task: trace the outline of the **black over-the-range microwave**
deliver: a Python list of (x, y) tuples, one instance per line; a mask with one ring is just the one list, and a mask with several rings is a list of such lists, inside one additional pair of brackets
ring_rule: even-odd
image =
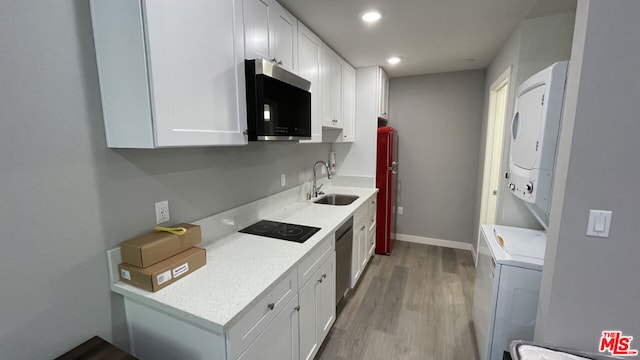
[(249, 141), (282, 140), (302, 140), (311, 139), (311, 103), (310, 82), (278, 66), (267, 60), (256, 59), (245, 61), (248, 137)]

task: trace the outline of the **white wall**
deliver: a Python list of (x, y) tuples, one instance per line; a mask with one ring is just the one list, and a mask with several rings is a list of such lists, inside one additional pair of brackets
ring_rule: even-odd
[[(121, 297), (110, 294), (105, 251), (128, 238), (149, 231), (155, 222), (154, 201), (169, 200), (172, 221), (192, 221), (252, 201), (299, 184), (301, 170), (310, 170), (315, 160), (328, 158), (329, 144), (255, 143), (245, 147), (148, 150), (111, 150), (106, 148), (88, 1), (2, 1), (0, 16), (0, 181), (0, 359), (52, 359), (95, 334), (127, 347)], [(288, 187), (280, 188), (280, 172), (287, 175)]]
[[(623, 334), (633, 336), (632, 348), (640, 349), (640, 288), (638, 279), (640, 246), (639, 234), (640, 194), (637, 190), (637, 182), (640, 177), (639, 141), (640, 137), (640, 85), (640, 58), (637, 53), (640, 46), (640, 29), (637, 25), (637, 18), (640, 13), (640, 4), (637, 0), (599, 1), (580, 0), (578, 5), (575, 35), (566, 93), (565, 108), (555, 183), (535, 338), (539, 342), (597, 352), (602, 330), (621, 330)], [(589, 209), (613, 210), (610, 238), (586, 237), (586, 232)]]
[(399, 149), (398, 154), (399, 169), (398, 182), (398, 206), (404, 207), (404, 215), (398, 215), (396, 233), (434, 239), (447, 240), (470, 244), (475, 241), (475, 208), (478, 167), (477, 156), (480, 146), (480, 137), (485, 78), (483, 70), (469, 71), (397, 78), (390, 79), (390, 110), (389, 125), (398, 128)]

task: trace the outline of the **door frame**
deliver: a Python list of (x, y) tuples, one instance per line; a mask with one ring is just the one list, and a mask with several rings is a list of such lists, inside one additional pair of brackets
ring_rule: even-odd
[[(511, 73), (512, 67), (510, 66), (500, 74), (490, 87), (489, 104), (487, 123), (487, 129), (485, 141), (485, 148), (481, 194), (481, 203), (478, 221), (478, 225), (483, 225), (487, 218), (495, 220), (500, 206), (499, 198), (500, 199), (502, 183), (499, 179), (503, 156), (502, 152), (504, 148), (504, 132), (507, 119), (507, 111), (509, 107), (509, 92), (511, 84)], [(497, 182), (495, 190), (496, 202), (495, 206), (492, 211), (489, 208), (489, 193), (492, 191), (491, 186), (491, 176), (493, 173), (496, 178)], [(504, 96), (503, 115), (501, 119), (496, 119), (498, 110), (498, 93), (506, 87)], [(479, 237), (476, 246), (476, 252), (479, 250)], [(492, 214), (488, 213), (490, 210)]]

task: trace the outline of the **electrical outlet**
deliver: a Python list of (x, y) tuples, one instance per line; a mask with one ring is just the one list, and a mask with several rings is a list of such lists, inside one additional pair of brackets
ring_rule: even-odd
[(286, 184), (286, 175), (281, 173), (280, 178), (281, 187), (284, 187)]
[(403, 215), (403, 207), (397, 207), (397, 215)]
[(161, 201), (155, 203), (156, 221), (157, 225), (162, 223), (167, 222), (170, 220), (169, 209), (168, 201)]

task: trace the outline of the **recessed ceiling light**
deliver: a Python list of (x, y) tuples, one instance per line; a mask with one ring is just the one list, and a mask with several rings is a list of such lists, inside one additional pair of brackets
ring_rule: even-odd
[(393, 56), (389, 58), (388, 57), (387, 62), (392, 65), (393, 65), (397, 64), (402, 61), (402, 58), (401, 58), (397, 56)]
[(381, 19), (382, 15), (382, 10), (372, 9), (373, 10), (368, 10), (362, 13), (360, 18), (364, 21), (369, 23), (373, 23)]

